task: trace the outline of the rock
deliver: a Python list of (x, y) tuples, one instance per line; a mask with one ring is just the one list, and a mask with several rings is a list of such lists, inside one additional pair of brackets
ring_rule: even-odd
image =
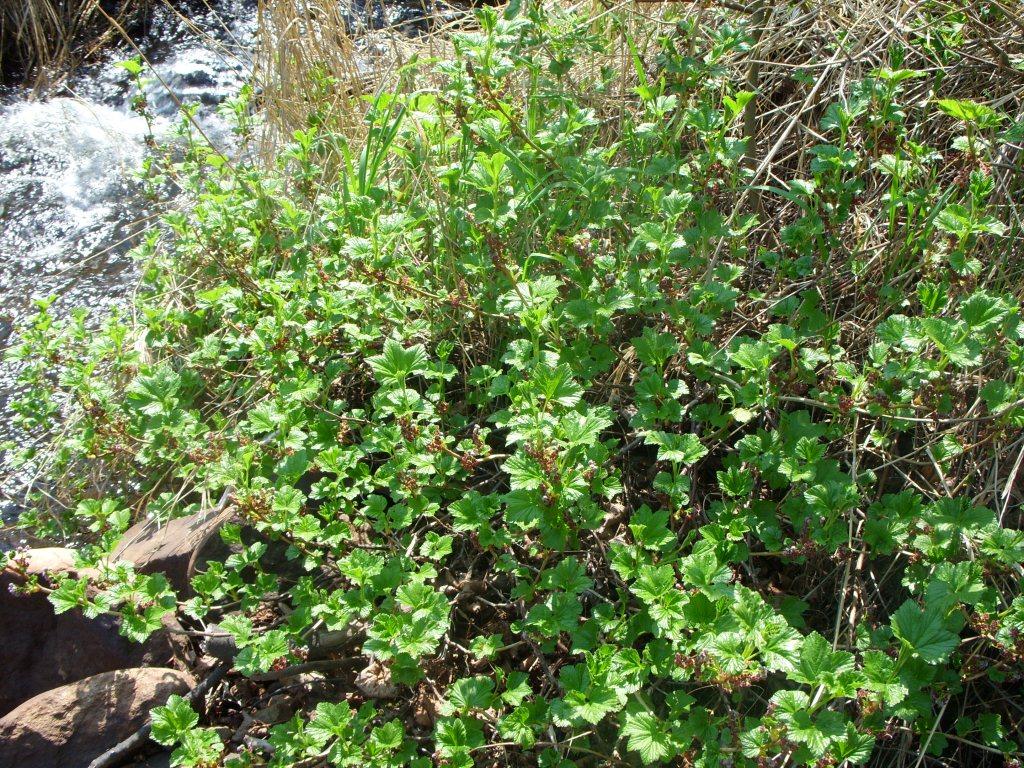
[(65, 573), (75, 575), (75, 553), (71, 549), (59, 547), (42, 547), (28, 550), (19, 559), (26, 563), (26, 572), (31, 575), (41, 575), (48, 572), (56, 574)]
[(283, 695), (276, 695), (271, 697), (267, 705), (252, 714), (253, 719), (259, 722), (270, 725), (280, 723), (287, 720), (291, 717), (293, 710), (291, 703), (288, 697)]
[[(78, 578), (95, 575), (96, 570), (86, 567), (80, 568), (76, 567), (76, 554), (74, 550), (62, 547), (41, 546), (27, 549), (18, 554), (15, 559), (20, 568), (18, 572), (30, 577), (32, 576), (41, 577), (44, 584), (50, 584), (58, 580), (64, 574)], [(9, 567), (8, 572), (13, 575)]]
[(600, 529), (601, 533), (609, 533), (614, 531), (624, 519), (626, 512), (625, 506), (620, 502), (612, 502), (607, 507)]
[(392, 682), (390, 668), (375, 659), (358, 674), (355, 680), (355, 684), (360, 691), (370, 698), (377, 699), (383, 699), (396, 698), (401, 690)]
[(243, 745), (253, 752), (259, 753), (268, 757), (272, 756), (274, 752), (274, 747), (267, 740), (251, 735), (246, 735), (243, 739)]
[(204, 653), (218, 660), (232, 662), (240, 651), (233, 636), (220, 628), (219, 624), (211, 624), (207, 626), (205, 638), (201, 641), (201, 647)]
[(351, 645), (365, 637), (365, 627), (361, 622), (356, 621), (340, 630), (320, 630), (312, 633), (309, 639), (309, 660), (315, 660), (326, 659), (337, 653), (347, 646)]
[(424, 692), (420, 695), (417, 695), (413, 702), (413, 719), (416, 724), (423, 728), (432, 728), (436, 722), (439, 709), (437, 702), (428, 694)]
[(114, 552), (114, 559), (132, 562), (140, 573), (150, 574), (159, 572), (164, 574), (175, 589), (184, 594), (189, 594), (189, 582), (199, 554), (233, 513), (233, 508), (221, 510), (206, 510), (187, 516), (171, 520), (161, 526), (150, 520), (140, 522), (126, 531)]
[[(235, 508), (230, 506), (221, 510), (216, 508), (173, 519), (160, 526), (153, 520), (142, 521), (126, 531), (113, 553), (113, 560), (132, 562), (141, 574), (163, 573), (182, 597), (191, 597), (190, 579), (198, 572), (203, 572), (208, 561), (224, 561), (234, 550), (224, 543), (217, 534), (221, 527), (235, 515)], [(288, 578), (296, 579), (306, 575), (301, 558), (295, 558), (286, 542), (270, 541), (261, 559), (261, 566), (266, 570)], [(249, 526), (242, 527), (242, 539), (245, 544), (263, 540), (262, 536)]]
[[(23, 575), (5, 571), (0, 577), (0, 682), (0, 717), (39, 693), (97, 674), (125, 668), (153, 665), (165, 666), (174, 655), (167, 634), (158, 634), (142, 645), (134, 643), (118, 634), (119, 620), (107, 614), (90, 620), (76, 610), (56, 615), (45, 593), (15, 594), (11, 591), (25, 583)], [(53, 547), (29, 550), (18, 558), (25, 564), (24, 575), (39, 577), (41, 583), (52, 583), (45, 574), (70, 573), (74, 567), (74, 556), (71, 550)]]
[[(160, 619), (163, 629), (161, 635), (153, 635), (160, 640), (165, 639), (172, 652), (173, 658), (179, 662), (176, 666), (192, 670), (198, 665), (198, 659), (190, 637), (174, 613), (167, 613)], [(156, 666), (171, 666), (168, 664), (160, 664)]]
[(147, 758), (136, 766), (136, 768), (171, 768), (170, 757), (170, 752), (162, 752)]
[(313, 671), (299, 674), (293, 678), (293, 684), (302, 688), (309, 693), (314, 694), (323, 694), (330, 690), (330, 685), (327, 680), (326, 676), (322, 673)]
[(145, 723), (151, 709), (164, 703), (171, 694), (185, 694), (194, 682), (184, 673), (169, 668), (134, 668), (99, 674), (43, 693), (23, 703), (0, 720), (0, 768), (87, 768), (92, 760), (135, 732)]

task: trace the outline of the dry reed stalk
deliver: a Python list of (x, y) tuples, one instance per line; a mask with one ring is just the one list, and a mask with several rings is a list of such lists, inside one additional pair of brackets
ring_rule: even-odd
[(346, 135), (358, 134), (362, 123), (361, 96), (381, 80), (382, 73), (369, 67), (364, 62), (353, 39), (340, 3), (329, 0), (269, 0), (259, 4), (259, 38), (255, 66), (255, 79), (260, 93), (260, 106), (268, 127), (265, 137), (268, 150), (289, 139), (293, 131), (307, 127), (308, 116), (315, 110), (328, 128)]
[[(100, 0), (6, 0), (0, 4), (0, 69), (6, 77), (20, 77), (36, 90), (47, 86), (115, 37), (117, 33), (105, 20), (108, 12), (103, 9)], [(149, 0), (120, 0), (112, 15), (123, 22), (133, 15), (149, 7)]]

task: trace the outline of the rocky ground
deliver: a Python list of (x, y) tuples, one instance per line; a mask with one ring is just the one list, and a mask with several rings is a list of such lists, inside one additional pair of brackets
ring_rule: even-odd
[[(46, 595), (62, 574), (75, 575), (75, 557), (70, 549), (45, 547), (26, 550), (15, 567), (0, 574), (0, 668), (0, 768), (83, 768), (122, 765), (167, 766), (168, 755), (153, 752), (159, 748), (146, 738), (137, 738), (116, 755), (113, 749), (148, 725), (148, 712), (174, 694), (192, 693), (198, 707), (206, 697), (194, 694), (216, 690), (217, 708), (214, 720), (224, 723), (224, 741), (257, 749), (269, 725), (288, 719), (302, 698), (329, 692), (331, 685), (319, 668), (342, 669), (350, 665), (329, 659), (333, 649), (350, 638), (322, 638), (323, 658), (307, 663), (308, 670), (284, 670), (255, 683), (226, 674), (237, 649), (211, 626), (205, 632), (187, 631), (172, 620), (144, 644), (133, 643), (119, 633), (119, 619), (104, 615), (90, 619), (78, 611), (56, 614)], [(206, 555), (219, 554), (221, 543), (215, 532), (232, 515), (231, 509), (216, 509), (172, 521), (158, 529), (148, 522), (127, 531), (114, 556), (134, 563), (139, 572), (162, 572), (185, 595), (189, 578)], [(240, 716), (240, 711), (255, 712), (255, 716)]]
[[(271, 749), (265, 738), (270, 727), (323, 700), (348, 700), (357, 706), (368, 699), (395, 698), (399, 692), (383, 671), (351, 651), (361, 633), (321, 631), (311, 638), (308, 659), (248, 678), (230, 668), (239, 648), (215, 623), (187, 630), (172, 618), (142, 645), (122, 637), (119, 617), (104, 615), (90, 619), (77, 610), (56, 614), (47, 596), (63, 574), (75, 576), (96, 575), (77, 571), (73, 551), (59, 546), (27, 549), (0, 576), (0, 698), (0, 768), (113, 768), (117, 766), (168, 766), (169, 755), (148, 738), (149, 711), (175, 693), (189, 696), (195, 708), (205, 710), (207, 720), (217, 726), (224, 743), (238, 752), (269, 756)], [(189, 580), (211, 560), (222, 560), (232, 553), (216, 533), (236, 516), (232, 506), (218, 507), (168, 522), (160, 528), (147, 521), (128, 529), (113, 552), (115, 560), (131, 562), (140, 573), (163, 573), (183, 600), (190, 596)], [(417, 722), (432, 727), (435, 707), (417, 704)], [(287, 573), (290, 568), (282, 553), (267, 552), (268, 563)]]

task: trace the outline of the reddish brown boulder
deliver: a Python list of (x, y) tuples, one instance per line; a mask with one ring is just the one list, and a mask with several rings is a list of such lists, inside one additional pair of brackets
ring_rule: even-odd
[(18, 558), (26, 563), (26, 572), (31, 575), (41, 575), (47, 573), (77, 575), (75, 564), (75, 554), (73, 550), (61, 547), (39, 547), (26, 550), (23, 555)]
[[(167, 635), (157, 635), (141, 646), (119, 635), (117, 617), (104, 615), (90, 620), (77, 611), (56, 615), (44, 592), (17, 595), (11, 590), (25, 583), (22, 577), (7, 571), (0, 574), (0, 670), (0, 715), (5, 714), (33, 696), (56, 687), (96, 674), (124, 668), (151, 665), (166, 666), (174, 655)], [(24, 557), (27, 576), (38, 576), (48, 584), (46, 574), (70, 573), (74, 567), (74, 556), (70, 550), (59, 548), (44, 548), (27, 551)]]
[(140, 573), (163, 573), (175, 589), (187, 595), (194, 558), (215, 535), (219, 529), (234, 513), (231, 508), (223, 510), (209, 510), (170, 520), (161, 526), (150, 520), (140, 522), (126, 531), (114, 553), (114, 559), (132, 562)]
[(193, 680), (184, 673), (169, 668), (136, 668), (103, 673), (41, 694), (25, 702), (0, 720), (0, 768), (87, 768), (92, 760), (135, 732), (145, 723), (152, 708), (164, 704), (171, 694), (185, 694), (192, 686)]

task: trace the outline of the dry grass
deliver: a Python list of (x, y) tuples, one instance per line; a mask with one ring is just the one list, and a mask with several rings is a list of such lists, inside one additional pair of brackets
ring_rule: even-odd
[[(350, 132), (359, 122), (357, 102), (366, 85), (366, 78), (359, 65), (356, 47), (346, 28), (340, 4), (324, 0), (283, 0), (259, 4), (259, 43), (257, 47), (255, 80), (259, 85), (261, 106), (270, 129), (266, 138), (273, 145), (305, 125), (306, 116), (314, 109), (324, 114), (333, 127)], [(322, 86), (327, 76), (336, 84), (331, 90)]]
[(334, 0), (265, 0), (259, 7), (259, 39), (257, 45), (254, 77), (260, 96), (260, 107), (268, 129), (265, 135), (265, 153), (268, 157), (282, 141), (288, 141), (295, 130), (308, 127), (309, 117), (314, 112), (323, 128), (358, 140), (364, 130), (365, 97), (398, 86), (403, 66), (415, 58), (437, 56), (449, 47), (442, 26), (431, 34), (413, 38), (396, 29), (354, 28), (342, 5)]
[(118, 32), (108, 18), (117, 19), (120, 24), (149, 6), (149, 0), (119, 0), (113, 13), (103, 7), (100, 0), (4, 0), (0, 5), (0, 70), (6, 79), (22, 79), (35, 88), (44, 87), (117, 37)]

